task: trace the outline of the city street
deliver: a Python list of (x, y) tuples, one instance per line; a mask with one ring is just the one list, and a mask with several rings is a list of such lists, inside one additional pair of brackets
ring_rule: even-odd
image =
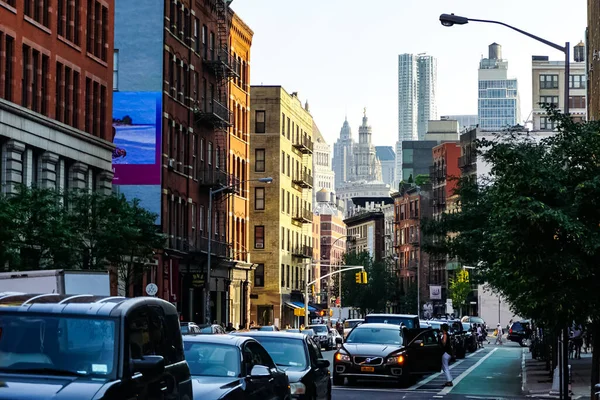
[[(506, 343), (502, 346), (489, 345), (475, 353), (468, 354), (465, 359), (457, 361), (450, 366), (455, 383), (453, 387), (442, 387), (445, 379), (442, 373), (438, 373), (421, 378), (409, 388), (398, 388), (391, 384), (383, 382), (371, 382), (359, 381), (356, 386), (333, 386), (333, 399), (347, 400), (368, 398), (385, 399), (487, 399), (512, 399), (525, 398), (521, 393), (522, 380), (521, 375), (521, 368), (524, 350), (515, 343)], [(334, 351), (322, 353), (332, 363)]]

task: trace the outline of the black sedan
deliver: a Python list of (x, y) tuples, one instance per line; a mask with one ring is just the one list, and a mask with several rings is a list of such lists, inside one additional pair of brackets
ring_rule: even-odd
[(355, 327), (348, 336), (345, 343), (334, 355), (334, 364), (333, 381), (334, 385), (342, 385), (347, 377), (350, 384), (359, 379), (372, 380), (389, 380), (398, 382), (401, 386), (409, 386), (412, 375), (421, 375), (441, 371), (442, 349), (439, 342), (439, 331), (429, 328), (404, 330), (398, 325), (374, 323), (366, 323)]
[(265, 399), (274, 400), (289, 399), (289, 381), (285, 373), (278, 369), (266, 350), (255, 340), (247, 337), (227, 335), (185, 335), (184, 340), (184, 352), (192, 377), (194, 398), (210, 400), (231, 400), (244, 399), (261, 400)]
[(329, 368), (330, 364), (328, 360), (323, 359), (319, 346), (308, 336), (304, 334), (284, 332), (267, 332), (255, 331), (241, 334), (252, 337), (261, 343), (269, 353), (279, 368), (284, 369), (289, 378), (292, 398), (297, 399), (326, 400), (331, 399), (331, 384)]

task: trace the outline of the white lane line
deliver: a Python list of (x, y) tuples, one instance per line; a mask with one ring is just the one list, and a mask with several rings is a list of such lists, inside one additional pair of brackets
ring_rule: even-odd
[(526, 370), (525, 366), (526, 364), (525, 360), (526, 356), (525, 348), (523, 348), (522, 351), (521, 374), (522, 385), (521, 389), (522, 393), (525, 393), (525, 389), (527, 384), (527, 377)]
[(493, 350), (479, 360), (455, 379), (453, 381), (454, 386), (449, 387), (445, 387), (439, 394), (443, 394), (444, 395), (448, 393), (469, 374), (480, 365), (495, 352), (499, 349), (498, 348), (494, 348)]
[[(370, 392), (373, 391), (377, 392), (398, 393), (406, 393), (406, 389), (391, 389), (393, 388), (386, 389), (366, 387), (361, 388), (333, 387), (332, 390), (337, 391), (355, 391), (359, 392), (364, 391)], [(433, 389), (429, 390), (424, 390), (419, 393), (437, 393), (437, 390)]]
[[(409, 390), (413, 391), (428, 383), (438, 377), (443, 372), (440, 372), (433, 374), (422, 380), (418, 382), (414, 385), (405, 390)], [(450, 366), (451, 371), (454, 367), (455, 367), (459, 365), (464, 362), (464, 359), (461, 359)]]

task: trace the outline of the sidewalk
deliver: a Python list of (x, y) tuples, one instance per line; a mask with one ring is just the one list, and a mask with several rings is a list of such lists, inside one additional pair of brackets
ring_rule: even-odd
[[(558, 399), (559, 395), (551, 394), (552, 384), (552, 378), (549, 371), (545, 369), (545, 362), (532, 359), (531, 354), (528, 349), (524, 348), (522, 367), (522, 386), (523, 394), (529, 397), (548, 399)], [(582, 352), (581, 359), (568, 359), (571, 366), (571, 376), (572, 380), (571, 385), (572, 395), (571, 399), (589, 399), (590, 391), (590, 387), (592, 356), (590, 353), (586, 354)]]

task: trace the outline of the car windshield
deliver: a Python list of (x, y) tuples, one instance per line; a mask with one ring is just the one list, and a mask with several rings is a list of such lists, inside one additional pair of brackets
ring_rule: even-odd
[(184, 341), (184, 351), (186, 360), (189, 366), (191, 375), (202, 376), (231, 377), (238, 377), (240, 374), (241, 358), (239, 350), (236, 346), (211, 343), (188, 341)]
[(402, 317), (396, 316), (384, 315), (382, 316), (367, 316), (364, 322), (371, 323), (384, 323), (388, 324), (399, 325), (404, 324), (407, 328), (411, 329), (415, 328), (414, 318), (410, 317)]
[(254, 337), (267, 351), (277, 365), (286, 369), (304, 370), (307, 365), (307, 355), (303, 339), (276, 337), (258, 336)]
[(185, 326), (181, 326), (181, 333), (183, 334), (187, 334), (189, 333), (189, 329), (188, 325), (183, 325)]
[(201, 326), (200, 329), (200, 333), (205, 334), (211, 334), (212, 332), (212, 326), (210, 325), (208, 326)]
[(315, 331), (312, 329), (305, 329), (300, 332), (311, 337), (315, 335)]
[(323, 325), (319, 325), (315, 326), (310, 326), (309, 328), (313, 330), (314, 332), (319, 333), (327, 333), (328, 331), (327, 327)]
[(64, 316), (20, 314), (16, 315), (4, 314), (0, 316), (0, 371), (10, 372), (23, 371), (38, 373), (83, 376), (108, 379), (114, 377), (115, 365), (115, 344), (116, 324), (114, 320), (106, 319)]
[(363, 321), (361, 320), (358, 320), (354, 321), (345, 321), (344, 324), (344, 328), (347, 329), (352, 329), (356, 326), (360, 324)]
[(403, 338), (398, 328), (384, 328), (358, 327), (347, 336), (346, 343), (375, 344), (388, 344), (401, 346), (403, 343)]

